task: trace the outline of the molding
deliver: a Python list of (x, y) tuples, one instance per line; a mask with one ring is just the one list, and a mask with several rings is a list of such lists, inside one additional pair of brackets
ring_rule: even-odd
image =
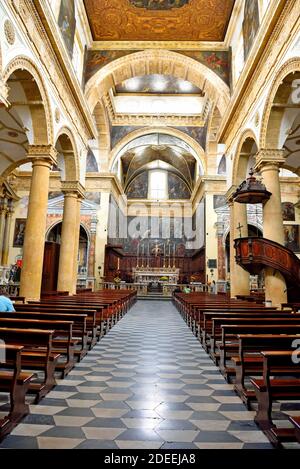
[(135, 50), (137, 51), (151, 49), (159, 49), (176, 50), (181, 51), (179, 50), (216, 51), (227, 51), (228, 49), (224, 42), (202, 41), (196, 42), (198, 41), (93, 41), (92, 45), (91, 50)]
[(75, 194), (82, 199), (84, 199), (85, 195), (85, 189), (83, 185), (80, 182), (76, 181), (62, 181), (61, 184), (61, 191), (66, 194)]
[(258, 102), (261, 94), (264, 90), (270, 76), (274, 71), (275, 64), (279, 62), (279, 55), (284, 53), (293, 37), (292, 30), (297, 30), (297, 21), (294, 19), (299, 17), (299, 0), (277, 0), (277, 7), (267, 9), (257, 37), (237, 83), (229, 106), (222, 120), (218, 136), (219, 143), (226, 143), (228, 147), (243, 126), (245, 120), (251, 111), (253, 104)]
[(112, 125), (117, 126), (131, 126), (166, 125), (175, 127), (182, 126), (204, 127), (209, 117), (211, 106), (208, 98), (201, 114), (192, 116), (182, 115), (159, 115), (155, 114), (151, 115), (129, 114), (119, 114), (115, 112), (114, 105), (110, 93), (108, 92), (103, 95), (103, 101), (109, 116)]
[(57, 157), (58, 153), (56, 149), (51, 145), (28, 145), (27, 156), (32, 162), (39, 160), (43, 160), (48, 162), (48, 163), (52, 165), (57, 163)]
[(259, 172), (260, 171), (264, 170), (272, 166), (278, 169), (285, 163), (285, 159), (284, 157), (285, 151), (284, 149), (280, 150), (281, 149), (263, 149), (258, 152), (256, 156), (256, 160), (255, 171)]

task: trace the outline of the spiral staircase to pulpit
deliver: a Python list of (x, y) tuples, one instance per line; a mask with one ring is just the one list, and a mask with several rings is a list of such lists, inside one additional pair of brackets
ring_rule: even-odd
[[(273, 268), (274, 272), (279, 271), (285, 279), (288, 286), (287, 293), (289, 301), (299, 301), (300, 297), (300, 259), (295, 255), (293, 251), (282, 245), (274, 241), (261, 237), (255, 237), (251, 236), (238, 238), (234, 240), (235, 255), (236, 263), (252, 275), (259, 275), (266, 267)], [(271, 193), (267, 191), (264, 185), (254, 177), (251, 169), (249, 178), (242, 182), (233, 195), (234, 202), (250, 204), (264, 203), (270, 199)]]

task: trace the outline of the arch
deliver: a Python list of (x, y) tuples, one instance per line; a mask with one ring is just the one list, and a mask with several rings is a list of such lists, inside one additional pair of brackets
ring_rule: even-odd
[[(281, 66), (276, 75), (272, 83), (270, 91), (266, 101), (262, 117), (261, 131), (260, 136), (260, 140), (259, 144), (260, 148), (277, 148), (277, 146), (274, 147), (274, 139), (270, 137), (269, 131), (270, 129), (272, 108), (273, 106), (274, 100), (279, 89), (280, 85), (282, 85), (284, 79), (289, 75), (300, 71), (300, 57), (295, 57), (290, 59)], [(278, 123), (277, 122), (278, 141), (279, 137)], [(272, 130), (273, 134), (275, 130), (273, 126)], [(281, 125), (281, 119), (280, 122)]]
[(258, 144), (257, 139), (255, 133), (250, 129), (246, 129), (242, 134), (239, 140), (235, 154), (233, 163), (232, 172), (232, 185), (238, 185), (245, 179), (247, 168), (249, 156), (245, 155), (241, 155), (242, 150), (244, 146), (247, 142), (247, 140), (251, 141), (255, 144), (258, 150)]
[(201, 165), (203, 170), (203, 174), (206, 174), (206, 170), (207, 166), (206, 164), (205, 153), (201, 145), (197, 142), (191, 137), (185, 133), (177, 129), (161, 126), (163, 127), (148, 127), (132, 131), (120, 140), (115, 146), (110, 153), (109, 164), (109, 171), (112, 171), (113, 167), (117, 160), (120, 152), (125, 145), (129, 143), (133, 140), (139, 137), (150, 134), (161, 133), (179, 138), (189, 145), (194, 151), (197, 157), (197, 162)]
[[(55, 220), (52, 224), (47, 227), (45, 235), (45, 239), (47, 240), (50, 233), (57, 225), (62, 224), (62, 218), (58, 220)], [(84, 230), (87, 236), (88, 242), (89, 244), (90, 242), (90, 232), (87, 226), (82, 222), (80, 222), (80, 225)]]
[(63, 127), (57, 132), (55, 146), (57, 146), (58, 142), (61, 144), (63, 156), (64, 156), (64, 170), (65, 168), (64, 180), (69, 181), (79, 181), (80, 169), (80, 165), (78, 151), (76, 143), (75, 138), (71, 130), (67, 127)]
[(111, 149), (111, 144), (110, 125), (109, 118), (105, 107), (101, 98), (95, 106), (93, 110), (93, 113), (98, 131), (98, 146), (99, 150), (100, 162), (108, 164), (107, 163), (109, 157), (109, 153)]
[(42, 101), (42, 106), (29, 106), (31, 111), (33, 124), (34, 136), (34, 144), (49, 144), (53, 145), (53, 122), (50, 101), (44, 82), (36, 66), (32, 60), (24, 56), (18, 56), (13, 59), (6, 67), (3, 73), (3, 79), (6, 84), (11, 75), (19, 70), (21, 71), (26, 70), (33, 78), (41, 95)]
[(85, 94), (91, 109), (93, 109), (99, 98), (105, 95), (114, 84), (122, 82), (133, 77), (148, 74), (160, 74), (169, 75), (189, 81), (197, 86), (206, 93), (218, 108), (222, 116), (225, 112), (230, 101), (230, 91), (228, 85), (214, 72), (201, 63), (179, 53), (166, 50), (156, 50), (150, 49), (134, 53), (116, 60), (105, 66), (93, 75), (87, 83)]

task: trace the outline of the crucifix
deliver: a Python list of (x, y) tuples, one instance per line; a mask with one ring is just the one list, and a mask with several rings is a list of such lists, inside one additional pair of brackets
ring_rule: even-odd
[(241, 232), (243, 227), (244, 226), (240, 224), (240, 221), (237, 227), (237, 230), (239, 230), (240, 238), (242, 238), (242, 233)]

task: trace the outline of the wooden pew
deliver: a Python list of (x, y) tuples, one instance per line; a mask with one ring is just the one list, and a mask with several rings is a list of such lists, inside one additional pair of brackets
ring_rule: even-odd
[[(89, 348), (88, 343), (87, 315), (78, 313), (73, 314), (70, 309), (64, 313), (60, 313), (49, 311), (44, 311), (38, 308), (28, 311), (27, 310), (23, 311), (23, 308), (17, 308), (16, 313), (23, 314), (25, 318), (32, 319), (56, 320), (63, 321), (73, 321), (72, 332), (72, 341), (74, 344), (74, 349), (73, 353), (78, 362), (87, 354)], [(17, 314), (15, 317), (19, 317)]]
[(0, 312), (0, 327), (8, 328), (25, 329), (54, 330), (52, 341), (52, 352), (61, 355), (60, 360), (57, 362), (55, 370), (60, 372), (64, 378), (71, 370), (74, 366), (74, 348), (75, 342), (72, 336), (72, 331), (73, 321), (58, 316), (54, 317), (51, 314), (50, 318), (36, 313), (31, 313), (27, 314), (15, 312)]
[[(18, 312), (38, 312), (42, 314), (61, 314), (59, 315), (69, 314), (73, 315), (74, 328), (74, 334), (79, 335), (81, 341), (88, 344), (88, 348), (91, 349), (97, 342), (98, 333), (101, 323), (98, 321), (97, 310), (88, 308), (84, 309), (77, 307), (71, 307), (55, 305), (40, 304), (36, 303), (37, 304), (16, 305), (15, 309)], [(86, 316), (85, 327), (81, 319), (82, 316)], [(77, 315), (79, 319), (75, 319)]]
[[(212, 319), (225, 318), (229, 319), (234, 318), (261, 318), (277, 318), (284, 317), (288, 318), (292, 315), (288, 312), (277, 312), (272, 314), (265, 309), (249, 309), (245, 310), (236, 309), (232, 310), (227, 310), (211, 311), (203, 310), (200, 316), (198, 326), (198, 337), (204, 348), (207, 350), (207, 343), (210, 339), (211, 335), (217, 334)], [(300, 318), (300, 314), (298, 317)]]
[(46, 395), (56, 384), (54, 372), (60, 355), (52, 352), (52, 338), (55, 330), (20, 329), (6, 328), (0, 328), (0, 340), (4, 341), (7, 344), (24, 346), (24, 349), (21, 354), (22, 360), (22, 369), (26, 369), (42, 371), (45, 377), (40, 381), (34, 381), (29, 384), (28, 392), (33, 394), (36, 396), (35, 403), (38, 403), (40, 399)]
[[(34, 373), (22, 371), (21, 351), (25, 348), (22, 346), (13, 345), (5, 344), (7, 345), (0, 344), (0, 393), (8, 393), (10, 397), (9, 403), (10, 407), (8, 414), (0, 419), (0, 441), (18, 424), (21, 419), (29, 413), (29, 408), (25, 401), (25, 397), (32, 379), (35, 376)], [(2, 356), (4, 359), (2, 362)]]
[(260, 352), (273, 350), (280, 351), (289, 349), (292, 350), (293, 342), (300, 339), (300, 335), (270, 334), (242, 334), (237, 336), (238, 340), (238, 355), (230, 358), (235, 364), (235, 379), (234, 390), (241, 398), (244, 403), (250, 408), (250, 403), (256, 398), (254, 390), (246, 387), (245, 382), (245, 376), (262, 376), (263, 370), (263, 358)]
[(290, 421), (291, 421), (295, 428), (295, 436), (298, 442), (300, 443), (300, 416), (292, 416), (294, 417), (290, 417)]
[[(261, 352), (263, 359), (263, 374), (262, 379), (252, 378), (251, 382), (254, 387), (258, 403), (258, 407), (255, 418), (255, 421), (268, 437), (274, 446), (280, 446), (282, 442), (291, 441), (296, 441), (295, 428), (277, 428), (272, 421), (272, 405), (275, 400), (300, 400), (300, 368), (299, 363), (293, 361), (293, 357), (294, 351), (289, 350), (287, 351), (273, 351)], [(280, 380), (277, 376), (279, 372), (281, 376)]]
[(210, 328), (204, 330), (207, 340), (209, 340), (209, 352), (214, 361), (218, 361), (219, 357), (216, 351), (216, 344), (217, 340), (221, 340), (222, 334), (222, 325), (250, 325), (254, 324), (261, 325), (267, 324), (268, 325), (291, 324), (300, 324), (300, 314), (297, 318), (295, 315), (283, 314), (279, 314), (275, 316), (270, 316), (267, 312), (265, 315), (261, 314), (252, 315), (250, 314), (245, 315), (225, 317), (222, 315), (214, 317), (210, 317)]
[(222, 338), (220, 342), (218, 341), (216, 345), (219, 352), (220, 359), (219, 362), (219, 367), (221, 372), (228, 381), (231, 375), (235, 375), (235, 368), (232, 366), (227, 366), (227, 361), (233, 356), (237, 356), (238, 344), (237, 336), (240, 334), (285, 334), (289, 335), (294, 334), (300, 334), (300, 324), (295, 323), (293, 324), (291, 319), (285, 324), (272, 324), (274, 325), (266, 324), (262, 325), (253, 323), (254, 324), (241, 325), (243, 324), (223, 325), (221, 326), (222, 330)]

